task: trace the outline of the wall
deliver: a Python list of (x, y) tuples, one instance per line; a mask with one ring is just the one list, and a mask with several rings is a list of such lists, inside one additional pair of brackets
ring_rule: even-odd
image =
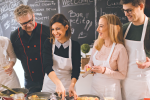
[(112, 14), (117, 15), (120, 19), (122, 23), (123, 23), (127, 22), (127, 18), (125, 17), (123, 12), (121, 11), (122, 5), (119, 4), (120, 0), (0, 0), (0, 35), (7, 36), (5, 37), (10, 37), (10, 33), (16, 29), (20, 26), (16, 21), (14, 18), (14, 16), (13, 12), (15, 8), (21, 4), (26, 4), (30, 6), (33, 10), (35, 15), (35, 18), (36, 22), (49, 26), (49, 21), (54, 14), (60, 13), (64, 14), (69, 21), (70, 23), (72, 33), (71, 37), (72, 39), (77, 41), (81, 44), (86, 43), (90, 45), (92, 48), (94, 40), (97, 39), (98, 34), (96, 31), (96, 29), (98, 26), (99, 17), (105, 14)]

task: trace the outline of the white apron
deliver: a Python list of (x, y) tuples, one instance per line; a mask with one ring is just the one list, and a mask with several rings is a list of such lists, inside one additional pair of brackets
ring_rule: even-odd
[[(150, 82), (148, 85), (148, 83), (150, 80), (150, 75), (149, 77), (150, 72), (147, 71), (150, 71), (150, 68), (143, 69), (139, 69), (136, 63), (136, 54), (135, 56), (136, 48), (139, 52), (143, 47), (144, 49), (144, 37), (145, 39), (146, 30), (148, 22), (148, 18), (146, 17), (145, 16), (145, 20), (144, 24), (143, 29), (141, 40), (142, 41), (137, 41), (129, 40), (125, 39), (125, 37), (126, 37), (132, 23), (132, 21), (129, 25), (124, 36), (125, 41), (125, 46), (127, 50), (129, 57), (129, 61), (127, 77), (126, 79), (122, 81), (122, 92), (123, 100), (142, 100), (147, 97), (150, 97), (150, 93), (148, 87), (149, 85), (150, 87)], [(142, 73), (146, 75), (146, 77), (142, 78), (137, 77), (137, 75), (140, 75), (141, 73), (142, 70)]]
[[(92, 83), (91, 93), (98, 96), (103, 97), (104, 93), (105, 86), (106, 87), (115, 86), (115, 94), (114, 92), (115, 96), (115, 99), (118, 100), (122, 100), (121, 94), (120, 81), (121, 80), (114, 79), (110, 77), (107, 76), (107, 75), (99, 73), (96, 73), (93, 78)], [(96, 60), (96, 59), (95, 57), (98, 52), (97, 50), (93, 56), (93, 62), (95, 66), (97, 66), (106, 67), (111, 69), (109, 63), (109, 61), (115, 46), (115, 43), (113, 43), (110, 53), (106, 61), (104, 61)]]
[[(60, 57), (60, 56), (54, 54), (55, 48), (55, 44), (53, 44), (53, 49), (52, 47), (53, 55), (53, 69), (57, 76), (59, 78), (66, 90), (67, 93), (69, 91), (69, 87), (71, 83), (71, 78), (72, 68), (72, 64), (71, 53), (72, 49), (71, 49), (72, 47), (71, 46), (72, 42), (71, 44), (71, 39), (69, 39), (69, 58)], [(49, 92), (53, 93), (57, 91), (54, 90), (56, 90), (56, 86), (51, 80), (48, 76), (49, 75), (45, 74), (44, 81), (43, 80), (43, 85), (42, 92)]]
[[(20, 85), (19, 80), (14, 70), (13, 71), (11, 75), (9, 77), (8, 73), (7, 75), (4, 68), (3, 67), (9, 64), (9, 60), (6, 59), (7, 52), (6, 52), (8, 45), (7, 46), (8, 43), (5, 44), (6, 47), (2, 47), (0, 43), (0, 84), (2, 84), (9, 87), (10, 88), (20, 88)], [(2, 87), (1, 88), (0, 86), (0, 91), (2, 91), (6, 89)]]

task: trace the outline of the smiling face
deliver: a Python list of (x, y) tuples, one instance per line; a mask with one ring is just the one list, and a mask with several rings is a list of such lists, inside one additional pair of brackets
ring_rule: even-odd
[(34, 14), (32, 15), (28, 13), (27, 15), (22, 16), (18, 17), (18, 20), (17, 20), (20, 24), (23, 30), (25, 30), (27, 32), (32, 32), (35, 26), (35, 18)]
[(143, 4), (139, 5), (136, 7), (131, 4), (133, 3), (126, 3), (128, 4), (123, 4), (123, 8), (125, 15), (128, 19), (128, 21), (133, 22), (137, 22), (139, 19), (143, 11)]
[(55, 22), (51, 27), (51, 29), (52, 33), (55, 38), (56, 39), (60, 42), (61, 41), (65, 41), (66, 39), (66, 32), (68, 29), (68, 25), (65, 26), (58, 22)]
[(105, 18), (100, 18), (99, 23), (99, 27), (98, 25), (97, 32), (99, 33), (99, 37), (102, 39), (106, 39), (109, 38), (109, 31), (107, 21)]

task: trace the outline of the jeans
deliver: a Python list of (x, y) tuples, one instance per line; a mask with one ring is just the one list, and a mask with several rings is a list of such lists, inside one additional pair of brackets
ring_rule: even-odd
[(27, 88), (29, 90), (28, 94), (30, 94), (36, 92), (41, 92), (42, 89), (43, 81), (39, 82), (34, 82), (31, 80), (25, 79), (25, 88)]

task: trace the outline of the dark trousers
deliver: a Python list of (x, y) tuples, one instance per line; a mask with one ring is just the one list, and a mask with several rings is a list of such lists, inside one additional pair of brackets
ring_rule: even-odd
[(43, 84), (43, 81), (39, 82), (34, 82), (31, 80), (25, 79), (25, 89), (26, 87), (29, 91), (28, 95), (29, 94), (36, 92), (41, 92)]

